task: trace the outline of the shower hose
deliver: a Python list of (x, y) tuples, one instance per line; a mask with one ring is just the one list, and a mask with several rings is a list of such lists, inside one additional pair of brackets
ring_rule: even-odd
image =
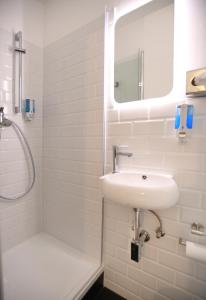
[(0, 199), (7, 200), (17, 200), (23, 197), (29, 193), (33, 187), (35, 182), (36, 174), (34, 160), (32, 154), (31, 149), (27, 140), (24, 134), (21, 129), (14, 121), (10, 121), (11, 123), (11, 125), (15, 131), (18, 137), (19, 135), (20, 139), (22, 139), (25, 145), (28, 152), (31, 163), (32, 169), (32, 178), (31, 182), (28, 186), (25, 192), (22, 193), (17, 196), (12, 197), (8, 197), (6, 196), (0, 195)]

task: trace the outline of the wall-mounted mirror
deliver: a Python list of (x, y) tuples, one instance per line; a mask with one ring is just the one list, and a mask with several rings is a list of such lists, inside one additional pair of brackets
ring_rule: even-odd
[(116, 101), (120, 103), (166, 96), (171, 91), (173, 84), (173, 51), (174, 29), (174, 0), (153, 0), (153, 1), (121, 17), (116, 24), (115, 29), (114, 82), (114, 96)]

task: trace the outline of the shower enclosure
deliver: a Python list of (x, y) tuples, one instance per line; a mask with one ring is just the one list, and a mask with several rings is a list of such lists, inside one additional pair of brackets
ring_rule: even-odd
[[(98, 178), (102, 175), (103, 143), (103, 89), (102, 85), (103, 71), (103, 18), (98, 19), (70, 32), (64, 32), (61, 37), (43, 43), (45, 37), (43, 33), (45, 4), (37, 0), (23, 1), (1, 0), (0, 8), (0, 107), (4, 107), (5, 117), (18, 125), (30, 146), (35, 165), (36, 179), (31, 191), (25, 195), (32, 180), (32, 166), (25, 145), (10, 125), (0, 127), (0, 195), (5, 196), (0, 199), (0, 243), (1, 247), (0, 272), (0, 300), (62, 300), (81, 299), (88, 289), (102, 272), (102, 200), (98, 186)], [(31, 118), (26, 117), (24, 102), (25, 98), (35, 101), (35, 116)], [(14, 41), (17, 32), (22, 32), (21, 48), (27, 50), (19, 54), (14, 48)]]

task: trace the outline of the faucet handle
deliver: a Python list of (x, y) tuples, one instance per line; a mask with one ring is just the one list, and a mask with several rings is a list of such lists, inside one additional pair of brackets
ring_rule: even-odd
[(128, 149), (128, 145), (114, 145), (112, 146), (113, 150), (119, 151), (120, 150)]
[(119, 145), (118, 148), (120, 150), (128, 149), (129, 148), (128, 145)]
[(128, 145), (122, 145), (116, 146), (118, 145), (113, 145), (113, 155), (117, 156), (121, 155), (122, 156), (126, 156), (130, 157), (134, 154), (132, 153), (127, 151), (123, 151), (127, 149), (128, 149)]

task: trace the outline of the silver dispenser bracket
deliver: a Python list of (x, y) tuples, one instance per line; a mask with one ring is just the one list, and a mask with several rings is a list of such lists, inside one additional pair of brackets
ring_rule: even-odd
[(206, 96), (206, 68), (200, 68), (202, 69), (197, 69), (189, 71), (186, 74), (186, 95), (189, 97), (193, 97)]

